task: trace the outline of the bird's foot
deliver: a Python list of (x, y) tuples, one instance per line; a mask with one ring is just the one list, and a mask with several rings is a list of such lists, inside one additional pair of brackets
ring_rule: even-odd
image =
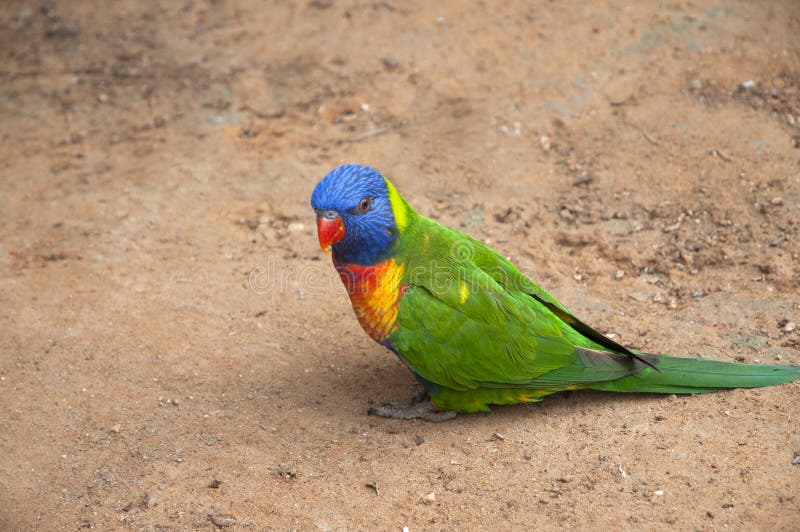
[(397, 402), (385, 403), (377, 406), (373, 406), (368, 409), (368, 415), (396, 419), (407, 420), (420, 419), (431, 422), (440, 422), (447, 421), (456, 417), (457, 412), (451, 411), (437, 411), (430, 402), (413, 404), (413, 401), (417, 396), (412, 399), (412, 405), (404, 406)]
[(413, 406), (419, 403), (426, 402), (430, 400), (430, 395), (427, 390), (423, 388), (414, 394), (410, 399), (407, 406)]

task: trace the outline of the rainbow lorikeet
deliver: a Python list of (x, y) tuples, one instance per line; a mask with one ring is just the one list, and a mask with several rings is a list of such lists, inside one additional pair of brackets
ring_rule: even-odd
[(358, 321), (369, 336), (398, 355), (419, 380), (432, 403), (408, 406), (385, 406), (372, 413), (394, 417), (444, 419), (447, 411), (487, 411), (489, 405), (540, 401), (544, 396), (564, 390), (589, 389), (623, 392), (702, 393), (728, 388), (769, 386), (800, 379), (800, 367), (790, 366), (740, 364), (706, 359), (647, 354), (631, 350), (601, 334), (572, 315), (563, 305), (521, 273), (517, 268), (484, 243), (417, 214), (387, 178), (368, 166), (346, 165), (334, 169), (321, 180), (312, 193), (311, 204), (316, 212), (319, 242), (324, 251), (332, 247), (332, 260), (347, 290)]

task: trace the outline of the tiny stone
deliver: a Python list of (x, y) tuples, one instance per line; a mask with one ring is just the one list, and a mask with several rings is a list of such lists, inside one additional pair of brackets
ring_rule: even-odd
[(383, 66), (386, 70), (395, 70), (400, 66), (399, 62), (395, 59), (389, 56), (381, 58), (381, 62)]
[(784, 325), (783, 330), (786, 332), (792, 332), (797, 328), (797, 324), (793, 321), (789, 321)]
[(214, 512), (208, 514), (208, 519), (218, 528), (226, 528), (231, 527), (237, 524), (237, 520), (233, 515), (229, 514), (221, 514)]

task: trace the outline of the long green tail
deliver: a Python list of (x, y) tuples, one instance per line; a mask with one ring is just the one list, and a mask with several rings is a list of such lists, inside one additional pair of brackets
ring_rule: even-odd
[(766, 387), (791, 382), (800, 378), (800, 366), (749, 364), (726, 362), (708, 359), (683, 358), (666, 355), (646, 355), (648, 359), (654, 361), (659, 371), (646, 367), (637, 373), (615, 380), (591, 384), (586, 388), (608, 391), (670, 393), (683, 394), (712, 392), (727, 388), (747, 388)]

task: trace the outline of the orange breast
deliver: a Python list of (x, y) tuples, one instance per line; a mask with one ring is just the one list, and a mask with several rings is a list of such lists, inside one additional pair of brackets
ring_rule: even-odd
[(393, 258), (372, 266), (346, 265), (335, 265), (349, 294), (354, 311), (360, 324), (367, 334), (378, 342), (382, 342), (392, 334), (397, 328), (396, 321), (399, 303), (405, 288), (400, 284), (404, 268), (403, 264), (397, 264)]

